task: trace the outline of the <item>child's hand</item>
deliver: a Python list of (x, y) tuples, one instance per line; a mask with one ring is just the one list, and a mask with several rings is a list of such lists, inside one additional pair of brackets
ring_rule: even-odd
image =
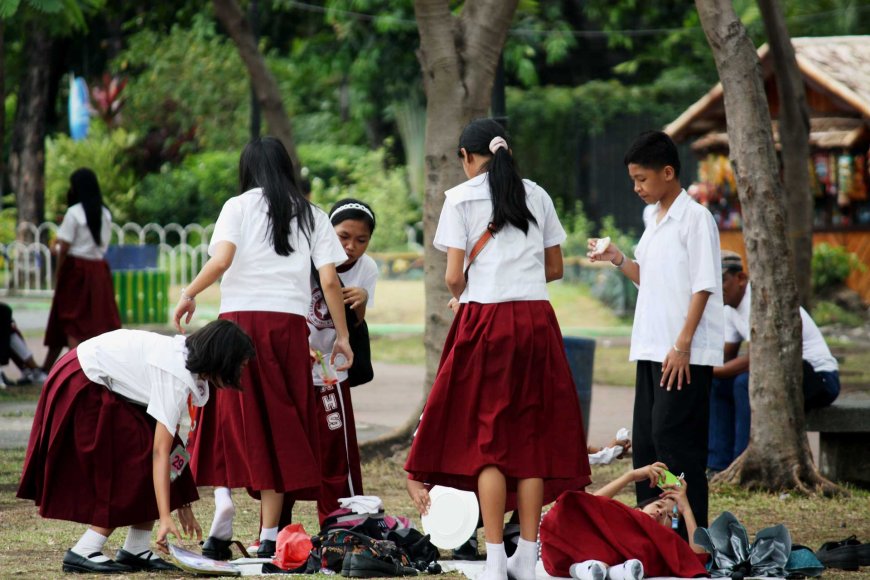
[(623, 449), (622, 453), (616, 457), (620, 459), (624, 457), (626, 453), (631, 450), (631, 439), (615, 439), (607, 446), (610, 447), (621, 446)]
[(684, 384), (688, 386), (691, 382), (690, 371), (690, 355), (689, 350), (678, 351), (671, 347), (666, 355), (662, 363), (662, 376), (660, 384), (661, 387), (666, 387), (669, 392), (676, 383), (677, 390), (681, 390)]
[(177, 304), (174, 315), (174, 322), (176, 329), (179, 333), (184, 334), (184, 330), (181, 324), (181, 321), (186, 315), (185, 324), (189, 324), (196, 309), (196, 304), (195, 300), (190, 300), (182, 296)]
[(596, 245), (599, 239), (600, 238), (589, 238), (587, 242), (587, 250), (588, 248), (587, 256), (592, 262), (603, 261), (611, 261), (617, 258), (621, 252), (613, 243), (610, 243), (603, 251), (599, 252), (596, 251)]
[(633, 481), (639, 482), (648, 479), (650, 483), (650, 488), (657, 487), (660, 478), (664, 470), (668, 470), (667, 465), (661, 462), (657, 462), (655, 463), (644, 467), (638, 468), (630, 472)]
[(330, 364), (335, 365), (336, 355), (340, 353), (346, 358), (346, 362), (342, 365), (334, 369), (337, 371), (344, 371), (348, 369), (352, 366), (354, 356), (349, 343), (348, 339), (341, 339), (337, 338), (334, 344)]
[(361, 305), (365, 305), (368, 301), (368, 293), (364, 288), (358, 287), (343, 287), (341, 290), (344, 304), (349, 305), (351, 309), (355, 309)]
[(181, 507), (177, 511), (178, 517), (185, 534), (189, 537), (193, 538), (195, 536), (198, 542), (202, 540), (202, 529), (196, 518), (190, 505)]
[(460, 305), (460, 303), (458, 299), (454, 297), (452, 297), (448, 303), (448, 306), (453, 312), (455, 316), (458, 313)]
[(179, 533), (171, 516), (166, 516), (165, 518), (161, 517), (159, 521), (159, 525), (157, 534), (156, 543), (158, 550), (166, 554), (169, 554), (168, 545), (168, 535), (173, 535), (178, 540), (183, 539), (183, 536)]
[(662, 498), (668, 498), (673, 499), (680, 513), (684, 513), (688, 510), (691, 511), (687, 496), (687, 485), (684, 478), (680, 476), (680, 485), (673, 484), (662, 486), (664, 491), (661, 495)]
[(422, 515), (427, 515), (431, 504), (431, 500), (427, 489), (423, 483), (415, 480), (408, 479), (406, 484), (409, 495), (418, 511)]

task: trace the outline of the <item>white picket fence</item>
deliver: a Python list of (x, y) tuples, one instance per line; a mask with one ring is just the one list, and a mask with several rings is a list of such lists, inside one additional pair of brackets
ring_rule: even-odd
[[(110, 245), (156, 245), (158, 249), (158, 266), (169, 272), (171, 285), (187, 285), (199, 271), (207, 259), (208, 242), (214, 229), (214, 223), (207, 226), (192, 224), (184, 226), (174, 223), (163, 225), (149, 223), (142, 226), (135, 223), (126, 223), (122, 225), (113, 224)], [(55, 239), (58, 226), (54, 223), (44, 222), (38, 226), (30, 223), (20, 223), (18, 229), (19, 238), (34, 239), (33, 243), (23, 243), (16, 240), (0, 244), (0, 295), (13, 295), (49, 296), (53, 291), (53, 261), (49, 246), (42, 242)]]

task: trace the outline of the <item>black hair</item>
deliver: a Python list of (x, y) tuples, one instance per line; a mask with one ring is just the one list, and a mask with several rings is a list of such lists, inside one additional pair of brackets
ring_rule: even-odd
[(101, 192), (96, 174), (90, 168), (79, 168), (70, 175), (70, 189), (66, 198), (73, 204), (81, 203), (85, 213), (87, 224), (96, 245), (100, 246), (102, 242), (101, 238), (103, 203)]
[(624, 156), (624, 165), (634, 164), (651, 169), (660, 170), (667, 166), (673, 167), (676, 178), (680, 177), (681, 164), (676, 145), (666, 133), (659, 131), (648, 131), (640, 134), (635, 140)]
[(526, 204), (526, 191), (508, 146), (499, 148), (493, 154), (490, 150), (490, 141), (499, 136), (509, 143), (509, 138), (504, 128), (496, 120), (487, 118), (474, 120), (465, 127), (459, 139), (459, 156), (462, 157), (461, 148), (475, 155), (488, 155), (492, 157), (486, 164), (493, 208), (492, 222), (496, 231), (500, 230), (505, 224), (509, 223), (528, 234), (529, 222), (538, 223)]
[(242, 193), (255, 188), (261, 188), (268, 204), (269, 228), (272, 238), (272, 245), (278, 255), (289, 256), (294, 250), (290, 242), (291, 224), (294, 218), (301, 233), (310, 241), (310, 234), (314, 228), (314, 218), (311, 204), (304, 197), (296, 181), (294, 165), (282, 142), (274, 137), (262, 137), (254, 139), (247, 144), (240, 157), (239, 170), (240, 188)]
[(188, 352), (185, 366), (190, 372), (200, 374), (206, 378), (219, 379), (224, 387), (240, 390), (240, 381), (242, 365), (249, 359), (254, 358), (255, 352), (252, 340), (239, 326), (228, 320), (218, 319), (204, 326), (187, 337), (185, 342)]
[[(359, 200), (352, 198), (344, 198), (333, 205), (329, 213), (331, 224), (335, 226), (344, 221), (349, 220), (355, 220), (362, 221), (368, 225), (371, 234), (374, 232), (376, 225), (375, 213), (368, 204)], [(364, 207), (369, 213), (356, 207), (344, 209), (336, 214), (336, 211), (350, 204), (355, 204)]]

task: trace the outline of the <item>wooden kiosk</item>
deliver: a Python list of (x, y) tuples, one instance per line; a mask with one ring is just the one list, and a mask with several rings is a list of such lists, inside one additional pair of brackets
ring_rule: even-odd
[[(844, 247), (858, 256), (868, 268), (865, 273), (853, 273), (847, 281), (848, 286), (857, 291), (866, 303), (870, 303), (870, 163), (870, 36), (792, 38), (799, 68), (803, 77), (810, 111), (810, 136), (811, 158), (809, 162), (814, 197), (814, 245), (823, 242)], [(722, 85), (718, 84), (664, 129), (677, 142), (691, 141), (699, 160), (698, 181), (690, 186), (689, 193), (710, 209), (719, 224), (722, 246), (746, 256), (741, 229), (742, 221), (735, 183), (728, 157), (728, 143)], [(768, 49), (766, 44), (759, 51), (775, 138), (778, 143), (779, 96)]]

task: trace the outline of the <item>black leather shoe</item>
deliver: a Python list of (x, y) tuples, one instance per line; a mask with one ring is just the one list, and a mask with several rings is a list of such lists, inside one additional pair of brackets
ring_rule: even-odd
[(91, 573), (114, 574), (133, 572), (133, 568), (123, 564), (110, 560), (102, 562), (96, 562), (90, 559), (103, 554), (100, 552), (91, 553), (88, 558), (82, 556), (68, 549), (63, 559), (63, 564), (62, 568), (64, 572), (73, 573)]
[(377, 558), (368, 552), (356, 553), (348, 553), (345, 557), (341, 574), (346, 577), (357, 578), (395, 577), (400, 576), (414, 576), (418, 575), (418, 571), (414, 568), (405, 566), (389, 557), (383, 558)]
[(115, 562), (126, 565), (137, 571), (182, 571), (178, 567), (158, 557), (154, 557), (150, 549), (137, 555), (129, 552), (123, 549), (119, 549), (116, 554)]
[(276, 548), (276, 541), (268, 540), (261, 540), (260, 544), (257, 551), (257, 558), (273, 558), (275, 554)]
[(202, 555), (213, 560), (225, 561), (231, 559), (232, 554), (230, 548), (232, 544), (232, 540), (224, 540), (209, 536), (206, 539), (202, 546)]
[(479, 560), (478, 547), (478, 543), (475, 535), (460, 546), (452, 550), (453, 560), (474, 561)]

